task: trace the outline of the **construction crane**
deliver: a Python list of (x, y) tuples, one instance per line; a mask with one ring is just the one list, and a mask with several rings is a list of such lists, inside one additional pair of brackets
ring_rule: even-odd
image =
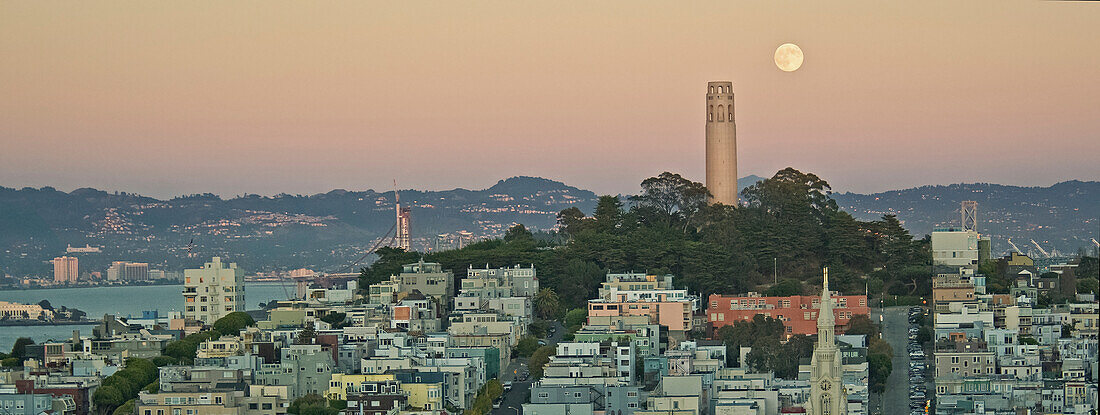
[(1053, 256), (1044, 249), (1033, 239), (1029, 240), (1042, 254), (1048, 258), (1052, 257)]
[(1019, 253), (1023, 253), (1023, 251), (1014, 244), (1011, 240), (1011, 238), (1009, 238), (1008, 237), (1007, 242), (1012, 247), (1014, 251)]
[(1098, 248), (1100, 248), (1100, 242), (1096, 241), (1098, 240), (1094, 238), (1091, 238), (1091, 242)]
[(397, 246), (408, 252), (411, 248), (411, 227), (410, 223), (411, 215), (411, 208), (402, 208), (400, 202), (399, 193), (397, 189), (396, 181), (394, 178), (394, 191), (396, 208), (395, 237)]

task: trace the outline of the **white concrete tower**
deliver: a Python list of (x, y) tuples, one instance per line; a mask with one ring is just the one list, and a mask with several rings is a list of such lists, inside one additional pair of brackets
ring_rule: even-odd
[(736, 132), (734, 118), (734, 95), (731, 82), (727, 81), (708, 81), (706, 99), (706, 186), (712, 195), (710, 203), (720, 203), (733, 206), (737, 204), (738, 197), (737, 176)]

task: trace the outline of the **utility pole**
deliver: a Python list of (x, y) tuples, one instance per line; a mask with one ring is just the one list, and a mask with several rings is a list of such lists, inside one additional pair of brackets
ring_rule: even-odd
[(777, 276), (777, 257), (773, 257), (773, 273), (774, 283), (776, 284), (778, 283)]

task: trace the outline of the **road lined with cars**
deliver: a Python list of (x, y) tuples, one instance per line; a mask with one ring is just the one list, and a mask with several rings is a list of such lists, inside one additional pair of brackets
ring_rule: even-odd
[(911, 415), (917, 415), (924, 414), (928, 399), (926, 392), (926, 357), (919, 339), (920, 324), (925, 312), (922, 307), (911, 307), (908, 312), (908, 338), (907, 345), (909, 377), (909, 395)]
[(927, 393), (926, 381), (927, 369), (925, 353), (918, 341), (921, 319), (925, 310), (919, 307), (889, 307), (884, 310), (880, 309), (872, 311), (880, 316), (882, 338), (893, 348), (892, 370), (884, 392), (871, 402), (879, 404), (872, 408), (874, 414), (898, 415), (909, 413), (913, 415), (924, 414), (925, 404), (930, 397)]
[[(501, 397), (493, 403), (492, 415), (522, 415), (522, 405), (528, 400), (533, 379), (530, 379), (530, 374), (526, 358), (517, 357), (501, 374), (502, 385), (504, 392)], [(538, 340), (539, 346), (554, 346), (562, 339), (565, 330), (560, 322), (555, 321), (550, 324), (546, 338)]]

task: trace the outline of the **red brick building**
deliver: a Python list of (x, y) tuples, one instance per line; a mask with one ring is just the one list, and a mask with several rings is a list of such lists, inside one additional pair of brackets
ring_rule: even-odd
[[(788, 335), (802, 334), (807, 335), (816, 334), (817, 312), (820, 306), (821, 296), (758, 297), (750, 296), (736, 296), (712, 294), (708, 299), (707, 312), (708, 320), (714, 330), (727, 325), (731, 325), (738, 321), (752, 320), (756, 313), (781, 320), (786, 327)], [(851, 318), (856, 315), (869, 315), (866, 295), (833, 296), (834, 313), (837, 331), (841, 333), (845, 330)]]

